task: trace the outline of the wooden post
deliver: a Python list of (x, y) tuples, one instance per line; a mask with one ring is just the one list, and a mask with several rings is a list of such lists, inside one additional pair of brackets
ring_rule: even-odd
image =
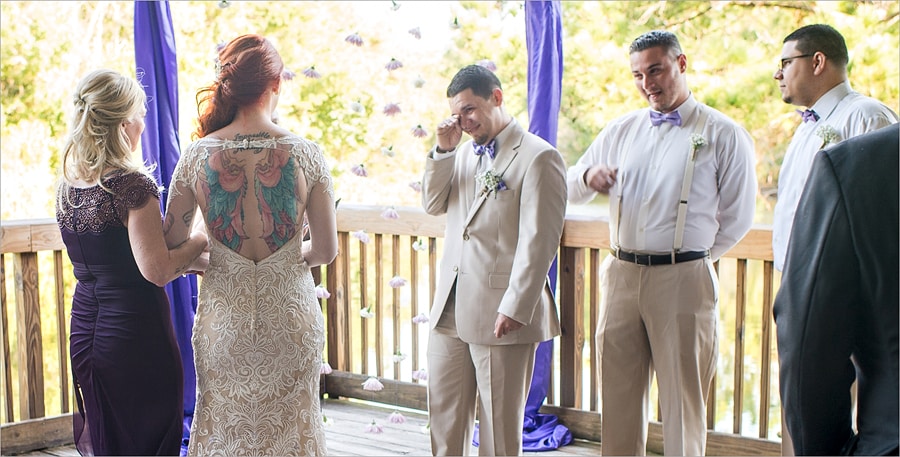
[(349, 235), (345, 232), (339, 232), (338, 236), (339, 250), (337, 257), (327, 268), (327, 288), (332, 292), (331, 297), (327, 299), (327, 348), (328, 360), (334, 369), (349, 371), (349, 342), (346, 336), (349, 332), (347, 309), (349, 277), (348, 271), (349, 255)]
[(14, 254), (14, 267), (17, 310), (17, 350), (19, 357), (19, 396), (21, 420), (45, 417), (43, 366), (37, 254), (32, 252)]
[(582, 369), (584, 338), (584, 262), (585, 258), (584, 249), (564, 247), (560, 249), (559, 276), (561, 281), (560, 286), (560, 320), (561, 326), (560, 349), (560, 406), (581, 408), (582, 399)]

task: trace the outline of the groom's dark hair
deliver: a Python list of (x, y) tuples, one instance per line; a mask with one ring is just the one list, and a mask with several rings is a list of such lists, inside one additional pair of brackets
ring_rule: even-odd
[(480, 65), (470, 65), (463, 68), (454, 76), (449, 85), (447, 91), (447, 98), (453, 97), (467, 89), (471, 89), (474, 94), (485, 99), (489, 99), (494, 88), (498, 88), (502, 89), (500, 81), (492, 71)]

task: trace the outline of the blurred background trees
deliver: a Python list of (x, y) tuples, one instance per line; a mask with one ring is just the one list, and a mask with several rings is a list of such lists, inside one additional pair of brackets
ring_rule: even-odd
[[(184, 148), (196, 127), (196, 91), (213, 80), (216, 46), (244, 33), (258, 33), (272, 39), (294, 77), (283, 90), (278, 111), (280, 124), (321, 144), (330, 160), (337, 194), (344, 202), (389, 206), (419, 206), (419, 195), (408, 185), (421, 179), (424, 152), (434, 144), (433, 127), (449, 113), (444, 90), (458, 67), (477, 62), (494, 65), (504, 86), (507, 109), (527, 126), (525, 25), (523, 1), (377, 1), (373, 2), (181, 1), (171, 3), (179, 65), (180, 139)], [(879, 99), (897, 112), (900, 101), (900, 32), (897, 1), (714, 1), (659, 2), (655, 1), (562, 1), (564, 70), (558, 148), (572, 165), (608, 121), (646, 105), (633, 85), (626, 48), (642, 32), (663, 27), (678, 34), (688, 59), (689, 84), (697, 98), (742, 123), (755, 139), (760, 193), (757, 223), (769, 223), (778, 169), (798, 119), (793, 106), (783, 103), (773, 77), (784, 36), (802, 25), (828, 22), (844, 34), (850, 51), (850, 81), (855, 90)], [(53, 217), (53, 194), (75, 83), (90, 70), (104, 67), (135, 75), (132, 1), (44, 2), (0, 1), (0, 215), (4, 219)], [(355, 176), (349, 168), (364, 163), (369, 177)], [(401, 111), (389, 117), (383, 109), (393, 102)], [(344, 39), (354, 33), (364, 42), (358, 47)], [(418, 125), (428, 133), (422, 138), (412, 135)], [(395, 70), (385, 68), (392, 59), (403, 64)]]

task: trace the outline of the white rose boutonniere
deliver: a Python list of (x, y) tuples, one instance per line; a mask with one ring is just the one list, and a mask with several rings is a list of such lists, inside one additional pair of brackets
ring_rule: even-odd
[(841, 141), (840, 135), (836, 129), (830, 125), (822, 124), (816, 131), (816, 135), (822, 138), (823, 142), (819, 149), (824, 149), (827, 145), (836, 143)]
[(707, 145), (706, 139), (700, 134), (695, 133), (690, 136), (692, 160), (696, 158), (697, 151), (703, 146)]

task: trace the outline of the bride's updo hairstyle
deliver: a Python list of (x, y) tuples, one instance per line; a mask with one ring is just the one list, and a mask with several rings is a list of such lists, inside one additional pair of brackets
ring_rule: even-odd
[(239, 107), (256, 103), (269, 86), (280, 79), (284, 67), (282, 59), (270, 41), (258, 35), (248, 34), (234, 39), (220, 50), (216, 63), (216, 79), (212, 85), (199, 90), (196, 97), (199, 116), (199, 127), (194, 134), (195, 138), (201, 138), (230, 124), (233, 120)]
[(72, 99), (74, 110), (70, 121), (69, 132), (63, 149), (62, 172), (64, 181), (71, 183), (79, 180), (88, 183), (97, 183), (103, 186), (101, 178), (110, 171), (119, 170), (128, 172), (147, 171), (142, 163), (133, 157), (131, 145), (122, 123), (133, 120), (140, 116), (145, 105), (146, 96), (140, 84), (134, 79), (111, 70), (101, 69), (87, 74), (78, 84)]

